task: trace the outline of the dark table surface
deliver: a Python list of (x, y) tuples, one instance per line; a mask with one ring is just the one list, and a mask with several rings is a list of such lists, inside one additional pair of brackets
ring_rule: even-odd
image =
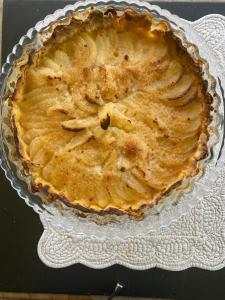
[[(39, 218), (32, 209), (26, 206), (24, 202), (10, 186), (2, 171), (0, 171), (0, 291), (17, 292), (81, 294), (109, 294), (117, 281), (123, 282), (125, 287), (121, 294), (133, 296), (156, 297), (161, 297), (177, 299), (197, 299), (212, 300), (225, 299), (225, 269), (213, 272), (193, 268), (179, 272), (174, 272), (157, 269), (152, 269), (144, 271), (134, 271), (117, 265), (103, 270), (94, 270), (78, 264), (64, 269), (52, 269), (45, 266), (39, 259), (37, 253), (37, 244), (43, 229)], [(3, 63), (13, 46), (27, 30), (46, 15), (73, 1), (39, 0), (4, 0), (3, 29), (3, 50), (2, 55)], [(184, 3), (158, 2), (159, 5), (184, 18), (191, 20), (195, 20), (209, 13), (219, 13), (225, 15), (225, 3)]]

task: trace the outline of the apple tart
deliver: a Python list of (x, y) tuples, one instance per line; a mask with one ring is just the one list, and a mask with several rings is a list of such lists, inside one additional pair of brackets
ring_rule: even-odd
[(208, 125), (210, 121), (210, 109), (212, 98), (207, 92), (207, 87), (201, 75), (201, 69), (184, 48), (179, 38), (175, 36), (168, 22), (156, 18), (148, 13), (139, 13), (129, 9), (118, 12), (114, 9), (100, 10), (93, 8), (88, 12), (74, 14), (55, 26), (52, 35), (41, 48), (30, 54), (29, 61), (22, 69), (12, 100), (12, 110), (14, 127), (18, 148), (24, 167), (33, 179), (33, 190), (44, 192), (48, 200), (60, 199), (65, 203), (84, 212), (103, 214), (126, 214), (141, 219), (143, 209), (150, 208), (171, 191), (179, 186), (183, 181), (196, 175), (199, 171), (198, 162), (207, 156)]

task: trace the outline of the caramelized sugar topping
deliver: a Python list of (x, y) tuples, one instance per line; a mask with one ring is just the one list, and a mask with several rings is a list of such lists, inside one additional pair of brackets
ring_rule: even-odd
[(71, 18), (70, 24), (56, 27), (52, 38), (38, 51), (32, 55), (32, 62), (24, 68), (22, 77), (17, 85), (17, 91), (13, 103), (13, 114), (18, 133), (19, 147), (22, 158), (29, 163), (29, 170), (38, 186), (48, 186), (49, 194), (59, 195), (71, 204), (98, 211), (116, 209), (125, 212), (138, 210), (142, 206), (153, 206), (159, 198), (166, 193), (176, 184), (185, 178), (192, 176), (197, 172), (196, 162), (204, 156), (206, 148), (209, 98), (205, 92), (203, 81), (195, 64), (173, 35), (167, 23), (153, 19), (150, 15), (142, 15), (128, 10), (117, 16), (115, 10), (107, 11), (104, 15), (101, 11), (95, 10), (83, 20), (78, 19), (76, 15)]

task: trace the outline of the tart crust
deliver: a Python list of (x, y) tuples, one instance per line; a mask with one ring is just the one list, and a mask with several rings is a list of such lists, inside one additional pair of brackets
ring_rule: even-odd
[(29, 61), (22, 69), (12, 100), (12, 111), (15, 141), (25, 169), (33, 178), (33, 192), (44, 192), (48, 201), (60, 200), (84, 213), (127, 215), (140, 220), (146, 208), (151, 208), (185, 180), (194, 177), (199, 171), (198, 162), (207, 156), (208, 126), (210, 122), (210, 110), (212, 98), (207, 92), (207, 87), (201, 76), (201, 67), (195, 63), (179, 40), (173, 33), (168, 22), (160, 20), (147, 13), (138, 13), (130, 9), (118, 13), (115, 9), (99, 10), (94, 8), (85, 13), (72, 15), (62, 24), (56, 24), (52, 35), (40, 49), (30, 54)]

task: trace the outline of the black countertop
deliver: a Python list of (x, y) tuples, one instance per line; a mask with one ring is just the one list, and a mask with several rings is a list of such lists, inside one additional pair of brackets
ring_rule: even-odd
[[(37, 253), (37, 244), (43, 230), (39, 217), (24, 202), (10, 186), (1, 169), (0, 174), (0, 291), (17, 292), (80, 294), (109, 294), (118, 280), (126, 285), (121, 294), (130, 296), (161, 297), (177, 299), (183, 299), (214, 300), (225, 299), (225, 269), (212, 272), (193, 268), (179, 272), (173, 272), (156, 269), (152, 269), (144, 271), (134, 271), (117, 265), (103, 270), (94, 270), (78, 264), (64, 269), (52, 269), (45, 266), (39, 259)], [(3, 42), (2, 61), (4, 62), (8, 53), (23, 34), (39, 20), (56, 9), (60, 8), (73, 1), (37, 0), (4, 0), (3, 29)], [(191, 20), (195, 20), (209, 13), (219, 13), (225, 15), (225, 3), (186, 3), (158, 2), (159, 5), (184, 18)]]

